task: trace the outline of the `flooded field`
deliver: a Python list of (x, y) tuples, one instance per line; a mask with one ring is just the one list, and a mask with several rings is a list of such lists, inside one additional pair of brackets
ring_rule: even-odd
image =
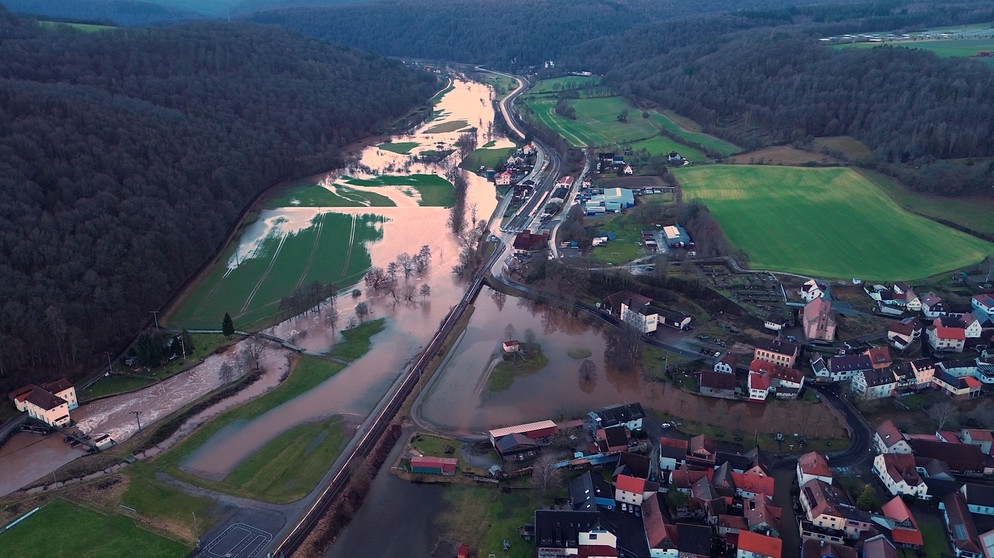
[[(329, 322), (327, 312), (306, 314), (282, 323), (267, 331), (287, 339), (308, 351), (324, 352), (337, 341), (337, 331), (358, 320), (355, 310), (358, 304), (365, 303), (370, 310), (369, 319), (387, 317), (385, 330), (373, 337), (373, 350), (318, 387), (248, 423), (237, 424), (221, 431), (183, 464), (183, 469), (212, 478), (222, 477), (247, 456), (282, 432), (297, 424), (332, 415), (343, 415), (360, 422), (396, 380), (409, 362), (433, 334), (448, 311), (462, 296), (466, 285), (454, 277), (451, 270), (458, 260), (458, 240), (446, 225), (449, 215), (448, 208), (397, 204), (397, 206), (335, 207), (332, 214), (351, 216), (374, 215), (382, 238), (364, 244), (371, 265), (384, 268), (401, 253), (416, 254), (424, 244), (431, 250), (431, 266), (423, 273), (400, 281), (418, 286), (428, 284), (431, 294), (415, 296), (411, 301), (397, 301), (391, 295), (367, 293), (364, 285), (357, 285), (362, 293), (354, 297), (349, 288), (336, 298), (337, 318), (333, 327)], [(431, 125), (451, 119), (466, 120), (481, 129), (481, 140), (493, 117), (488, 88), (478, 84), (457, 82), (455, 88), (445, 96), (438, 107), (445, 116)], [(405, 172), (416, 174), (443, 173), (456, 164), (454, 160), (431, 166), (411, 162), (409, 155), (393, 153), (373, 146), (364, 150), (357, 164), (341, 173), (354, 178)], [(462, 171), (469, 184), (466, 202), (468, 220), (489, 218), (497, 203), (493, 184), (474, 174)], [(460, 132), (441, 134), (415, 134), (395, 141), (431, 141), (454, 142)], [(319, 213), (321, 208), (296, 207), (276, 211)], [(306, 222), (306, 218), (296, 217), (293, 222)], [(385, 187), (369, 187), (380, 193)], [(416, 155), (421, 144), (411, 152)]]

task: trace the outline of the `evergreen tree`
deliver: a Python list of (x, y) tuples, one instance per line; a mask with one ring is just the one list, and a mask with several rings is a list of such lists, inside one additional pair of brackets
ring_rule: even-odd
[(225, 313), (222, 323), (222, 332), (225, 337), (229, 337), (234, 334), (235, 330), (232, 319), (228, 313)]

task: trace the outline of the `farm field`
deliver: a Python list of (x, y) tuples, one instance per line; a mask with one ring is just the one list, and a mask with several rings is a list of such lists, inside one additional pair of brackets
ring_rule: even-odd
[(873, 171), (861, 170), (860, 172), (889, 195), (901, 206), (913, 212), (930, 218), (953, 222), (983, 234), (994, 236), (994, 220), (990, 218), (994, 211), (994, 200), (988, 198), (948, 197), (926, 194), (909, 189), (887, 177)]
[(689, 142), (698, 144), (726, 156), (739, 152), (741, 148), (735, 145), (708, 134), (699, 131), (699, 126), (695, 124), (692, 129), (685, 127), (690, 120), (682, 117), (676, 118), (668, 116), (675, 113), (668, 111), (663, 113), (650, 112), (650, 118), (661, 127), (679, 138)]
[(832, 136), (830, 137), (824, 137), (814, 138), (813, 143), (814, 147), (819, 150), (826, 150), (839, 153), (847, 159), (856, 163), (863, 163), (873, 161), (874, 157), (873, 151), (867, 146), (858, 140), (850, 136)]
[(334, 191), (314, 183), (307, 183), (289, 187), (265, 202), (266, 209), (276, 209), (284, 207), (382, 207), (397, 206), (394, 202), (385, 196), (366, 191), (359, 191), (342, 184), (334, 184)]
[[(586, 99), (576, 99), (568, 101), (576, 111), (576, 120), (567, 119), (556, 114), (554, 110), (556, 102), (554, 99), (530, 99), (525, 102), (527, 106), (538, 120), (564, 137), (568, 142), (577, 147), (613, 146), (650, 138), (658, 134), (659, 128), (652, 119), (641, 119), (641, 112), (632, 107), (624, 98), (618, 96)], [(619, 121), (618, 116), (627, 109), (629, 116), (627, 123)]]
[(310, 220), (309, 226), (296, 230), (283, 228), (287, 218), (277, 214), (251, 226), (259, 227), (263, 234), (254, 245), (247, 246), (236, 256), (237, 243), (229, 248), (224, 255), (174, 312), (163, 321), (174, 327), (197, 328), (217, 328), (225, 312), (230, 313), (237, 328), (247, 328), (264, 323), (267, 318), (278, 313), (280, 300), (291, 293), (294, 287), (317, 281), (347, 286), (358, 280), (371, 263), (363, 244), (381, 239), (380, 218), (372, 215), (352, 215), (333, 213), (319, 213)]
[(898, 41), (887, 43), (858, 43), (834, 45), (834, 48), (875, 48), (885, 46), (897, 48), (906, 48), (930, 51), (943, 58), (960, 57), (969, 57), (990, 65), (994, 65), (994, 57), (974, 57), (977, 51), (994, 51), (994, 39), (988, 38), (986, 39), (965, 39), (931, 40)]
[(115, 26), (91, 24), (50, 21), (38, 21), (38, 25), (47, 28), (53, 28), (68, 27), (86, 33), (91, 33), (115, 29)]
[[(418, 204), (419, 206), (442, 207), (451, 207), (454, 202), (454, 186), (445, 179), (436, 175), (420, 174), (413, 175), (397, 176), (383, 175), (370, 179), (363, 179), (343, 177), (347, 185), (370, 187), (391, 186), (402, 186), (411, 187), (419, 193), (421, 198)], [(366, 191), (360, 194), (366, 195)]]
[(516, 148), (480, 148), (475, 150), (461, 162), (460, 167), (475, 173), (481, 166), (490, 169), (495, 168), (498, 164), (506, 162), (507, 158), (515, 152)]
[(739, 164), (755, 164), (796, 166), (808, 164), (823, 165), (835, 165), (840, 164), (840, 160), (825, 154), (802, 150), (787, 146), (773, 146), (763, 149), (742, 153), (729, 157), (725, 162)]
[(72, 556), (80, 558), (114, 556), (132, 556), (174, 558), (184, 556), (190, 550), (187, 545), (161, 536), (139, 527), (131, 518), (120, 515), (105, 515), (62, 499), (55, 499), (34, 514), (0, 536), (0, 555), (24, 558), (63, 556)]
[(599, 86), (603, 80), (598, 76), (566, 76), (538, 81), (528, 92), (528, 94), (538, 94), (557, 93), (564, 90), (579, 90)]
[(466, 120), (455, 120), (457, 121), (444, 122), (435, 125), (423, 131), (424, 134), (434, 134), (454, 132), (470, 126)]
[(721, 226), (732, 245), (749, 253), (749, 267), (812, 275), (824, 278), (861, 278), (875, 280), (913, 280), (977, 263), (994, 251), (994, 245), (905, 211), (876, 184), (853, 170), (845, 168), (814, 169), (785, 167), (715, 165), (708, 167), (680, 168), (673, 171), (683, 188), (684, 200), (700, 199), (707, 205)]
[(376, 145), (379, 149), (399, 154), (408, 154), (420, 144), (416, 142), (394, 142), (390, 143), (383, 143)]
[(633, 143), (631, 144), (631, 148), (636, 151), (644, 149), (653, 155), (666, 154), (672, 151), (676, 151), (687, 160), (694, 162), (705, 162), (707, 158), (705, 154), (698, 150), (680, 143), (666, 136), (658, 135), (651, 138)]

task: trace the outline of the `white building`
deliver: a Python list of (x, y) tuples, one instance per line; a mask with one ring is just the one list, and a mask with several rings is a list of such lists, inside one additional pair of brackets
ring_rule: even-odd
[(928, 487), (916, 471), (915, 459), (913, 455), (904, 453), (886, 453), (875, 456), (873, 463), (873, 470), (887, 488), (892, 495), (909, 495), (923, 500), (930, 499), (928, 492)]

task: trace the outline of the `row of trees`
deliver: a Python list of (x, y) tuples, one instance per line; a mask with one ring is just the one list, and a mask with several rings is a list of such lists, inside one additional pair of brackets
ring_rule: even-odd
[[(397, 301), (412, 302), (417, 294), (424, 299), (432, 293), (430, 287), (427, 283), (421, 284), (419, 288), (409, 281), (412, 275), (426, 271), (430, 265), (431, 259), (431, 253), (429, 245), (423, 245), (417, 254), (413, 256), (405, 252), (399, 254), (396, 260), (388, 264), (385, 269), (374, 265), (369, 269), (364, 277), (364, 282), (367, 288), (372, 291), (389, 293)], [(366, 316), (360, 315), (360, 320)], [(400, 281), (402, 274), (404, 281)]]
[(342, 162), (341, 147), (376, 132), (432, 94), (438, 83), (432, 74), (408, 70), (402, 64), (334, 47), (278, 29), (241, 25), (200, 24), (153, 30), (110, 30), (86, 35), (68, 28), (48, 29), (0, 10), (0, 204), (0, 364), (0, 390), (58, 375), (74, 376), (103, 360), (105, 351), (117, 352), (169, 297), (218, 250), (246, 205), (272, 183), (333, 168)]

